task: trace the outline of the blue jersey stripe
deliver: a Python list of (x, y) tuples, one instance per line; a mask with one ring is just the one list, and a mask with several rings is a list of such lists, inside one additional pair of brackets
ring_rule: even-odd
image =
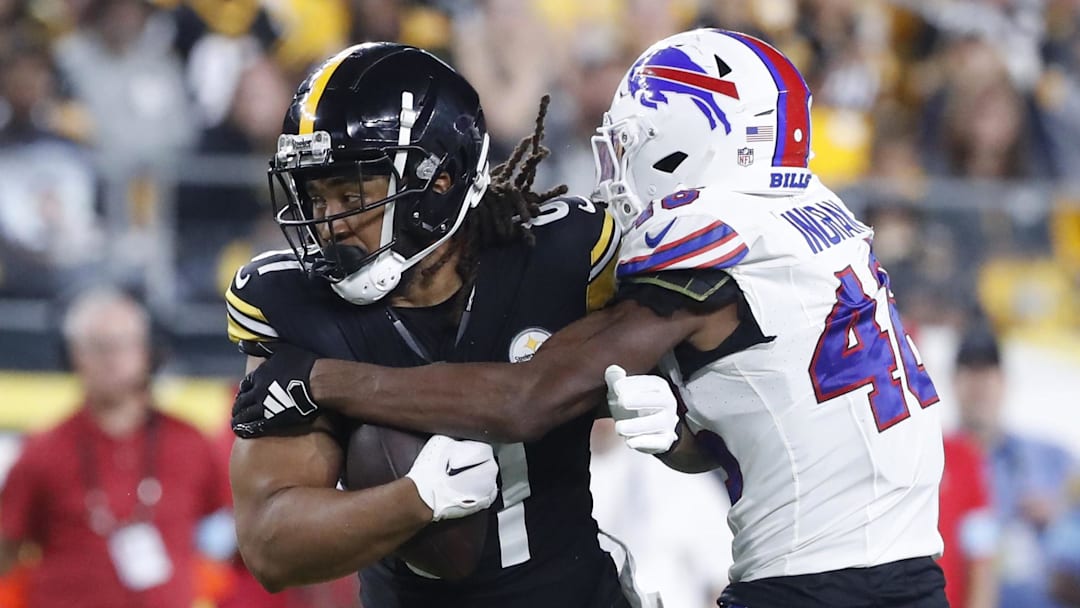
[(649, 270), (660, 269), (681, 259), (687, 259), (720, 245), (725, 241), (738, 236), (733, 229), (722, 222), (716, 222), (709, 228), (694, 233), (672, 243), (665, 245), (648, 255), (632, 258), (620, 264), (617, 273), (619, 277), (636, 275)]

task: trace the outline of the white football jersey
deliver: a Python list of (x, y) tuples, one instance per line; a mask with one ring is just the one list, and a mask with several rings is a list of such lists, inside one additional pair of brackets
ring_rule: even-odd
[(890, 300), (888, 277), (870, 252), (871, 229), (857, 220), (838, 197), (813, 178), (800, 196), (753, 196), (712, 188), (686, 190), (651, 203), (622, 242), (619, 271), (622, 278), (664, 270), (723, 269), (735, 280), (768, 342), (723, 357), (683, 378), (670, 356), (667, 365), (687, 404), (687, 422), (724, 468), (733, 505), (727, 518), (734, 535), (732, 582), (878, 565), (898, 560), (940, 554), (943, 546), (938, 530), (938, 487), (944, 463), (936, 391)]

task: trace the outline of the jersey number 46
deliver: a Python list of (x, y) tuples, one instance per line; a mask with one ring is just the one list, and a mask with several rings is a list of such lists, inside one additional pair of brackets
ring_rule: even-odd
[[(939, 401), (935, 387), (920, 360), (910, 336), (905, 332), (899, 315), (891, 300), (888, 276), (877, 261), (871, 255), (870, 270), (875, 283), (872, 295), (868, 293), (851, 265), (835, 274), (840, 283), (836, 291), (836, 302), (826, 319), (809, 367), (809, 372), (817, 401), (822, 403), (868, 385), (872, 386), (869, 402), (879, 433), (910, 417), (904, 391), (906, 386), (923, 409)], [(878, 311), (881, 306), (887, 307), (888, 315), (883, 324), (877, 320)]]

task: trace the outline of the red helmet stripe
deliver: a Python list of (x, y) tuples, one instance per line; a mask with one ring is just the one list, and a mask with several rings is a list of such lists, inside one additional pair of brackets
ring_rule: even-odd
[(724, 95), (739, 100), (739, 94), (735, 83), (711, 77), (707, 75), (671, 67), (655, 66), (645, 66), (642, 70), (643, 74), (670, 81), (691, 86)]
[(810, 91), (804, 79), (792, 63), (782, 54), (773, 47), (756, 38), (735, 32), (722, 32), (746, 44), (763, 62), (769, 70), (779, 92), (777, 103), (777, 141), (772, 166), (799, 167), (807, 168), (809, 155), (811, 130), (809, 111)]

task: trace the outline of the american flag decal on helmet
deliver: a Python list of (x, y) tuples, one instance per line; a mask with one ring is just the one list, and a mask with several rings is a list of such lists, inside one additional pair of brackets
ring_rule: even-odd
[(777, 141), (772, 166), (777, 167), (799, 167), (804, 168), (808, 166), (810, 143), (810, 125), (809, 106), (811, 95), (806, 82), (790, 60), (771, 46), (755, 38), (734, 32), (722, 32), (728, 36), (737, 39), (751, 49), (766, 66), (778, 90), (777, 107)]
[(747, 142), (769, 142), (773, 140), (774, 136), (774, 128), (771, 126), (749, 126), (745, 128)]

